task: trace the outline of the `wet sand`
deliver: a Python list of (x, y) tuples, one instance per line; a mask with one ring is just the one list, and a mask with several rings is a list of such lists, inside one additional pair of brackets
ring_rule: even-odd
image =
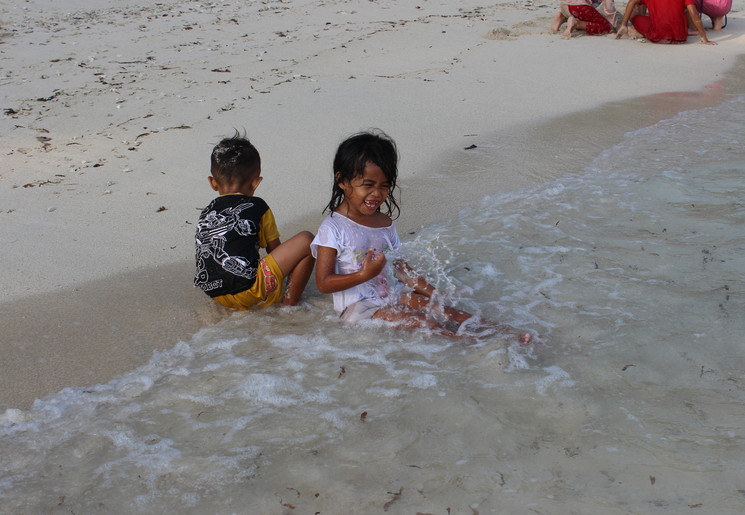
[[(4, 71), (0, 191), (5, 276), (1, 303), (0, 408), (29, 408), (33, 401), (67, 386), (101, 383), (148, 360), (150, 356), (226, 315), (191, 286), (193, 231), (198, 210), (212, 198), (205, 179), (210, 146), (237, 127), (246, 129), (262, 153), (266, 178), (259, 193), (275, 208), (283, 235), (317, 227), (330, 185), (329, 163), (337, 142), (354, 131), (378, 125), (397, 139), (402, 156), (402, 237), (429, 223), (442, 220), (491, 193), (522, 188), (579, 170), (626, 131), (645, 126), (680, 111), (718, 103), (725, 94), (742, 89), (743, 64), (724, 78), (742, 48), (741, 14), (734, 12), (727, 30), (712, 37), (720, 46), (689, 45), (668, 47), (602, 38), (579, 37), (567, 42), (549, 32), (550, 6), (499, 4), (486, 8), (442, 1), (416, 9), (384, 1), (347, 12), (348, 6), (302, 2), (291, 11), (280, 1), (266, 7), (262, 27), (252, 27), (248, 14), (237, 7), (202, 8), (197, 3), (163, 4), (147, 9), (127, 4), (116, 7), (79, 1), (64, 11), (40, 0), (4, 9), (0, 31), (0, 63)], [(576, 76), (582, 68), (598, 84), (588, 88)]]

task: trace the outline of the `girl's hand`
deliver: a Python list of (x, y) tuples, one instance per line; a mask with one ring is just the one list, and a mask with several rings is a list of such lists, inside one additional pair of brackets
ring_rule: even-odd
[(703, 38), (700, 42), (703, 44), (708, 45), (717, 45), (717, 43), (709, 40), (703, 40)]
[(381, 273), (387, 261), (385, 256), (382, 252), (378, 252), (373, 249), (370, 249), (367, 254), (361, 266), (360, 272), (366, 279), (364, 280), (369, 280), (375, 277)]

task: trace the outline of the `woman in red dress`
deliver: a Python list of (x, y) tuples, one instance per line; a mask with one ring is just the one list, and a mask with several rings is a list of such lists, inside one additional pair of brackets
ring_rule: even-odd
[[(694, 0), (630, 0), (627, 5), (621, 25), (616, 36), (617, 40), (625, 34), (641, 36), (654, 43), (685, 43), (688, 35), (688, 25), (685, 13), (687, 11), (701, 38), (703, 44), (715, 45), (716, 43), (709, 41), (707, 37), (697, 9)], [(635, 9), (640, 3), (648, 8), (648, 16), (635, 14)], [(629, 19), (633, 25), (633, 29), (628, 27)]]

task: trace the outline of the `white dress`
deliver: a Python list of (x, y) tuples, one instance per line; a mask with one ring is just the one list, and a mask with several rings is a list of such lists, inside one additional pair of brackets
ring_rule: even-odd
[(363, 300), (380, 307), (396, 301), (398, 294), (391, 289), (397, 281), (390, 272), (395, 253), (401, 245), (394, 222), (389, 227), (373, 228), (361, 225), (338, 213), (333, 213), (322, 222), (314, 239), (311, 244), (312, 255), (317, 258), (319, 246), (334, 248), (337, 252), (335, 274), (348, 274), (356, 272), (360, 269), (368, 251), (372, 249), (385, 254), (388, 261), (384, 271), (373, 279), (346, 290), (333, 293), (334, 309), (341, 314), (349, 306)]

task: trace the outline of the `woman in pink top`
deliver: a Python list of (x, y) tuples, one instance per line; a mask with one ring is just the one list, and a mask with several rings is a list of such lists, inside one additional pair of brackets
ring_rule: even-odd
[(713, 30), (722, 30), (726, 25), (726, 15), (730, 12), (732, 5), (732, 0), (697, 0), (696, 5), (700, 12), (701, 12), (711, 18)]
[[(684, 10), (687, 11), (701, 38), (703, 44), (713, 45), (717, 44), (708, 40), (698, 11), (695, 5), (695, 0), (630, 0), (627, 5), (621, 25), (616, 35), (617, 39), (627, 33), (632, 36), (641, 36), (654, 43), (666, 43), (670, 44), (686, 42), (688, 35), (688, 26)], [(649, 15), (634, 15), (636, 6), (641, 3), (647, 7)], [(633, 29), (628, 27), (629, 19), (633, 25)]]

